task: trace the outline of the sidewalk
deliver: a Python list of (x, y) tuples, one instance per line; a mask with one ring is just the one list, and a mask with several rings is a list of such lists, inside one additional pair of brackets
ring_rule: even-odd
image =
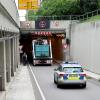
[(87, 76), (88, 76), (99, 81), (100, 81), (100, 74), (98, 74), (91, 72), (87, 70), (84, 70)]
[[(10, 84), (5, 92), (0, 93), (0, 100), (31, 100), (35, 100), (34, 92), (32, 86), (29, 74), (27, 67), (28, 66), (21, 66), (19, 70), (18, 68), (18, 71), (15, 76), (13, 80)], [(5, 96), (5, 99), (4, 98)]]

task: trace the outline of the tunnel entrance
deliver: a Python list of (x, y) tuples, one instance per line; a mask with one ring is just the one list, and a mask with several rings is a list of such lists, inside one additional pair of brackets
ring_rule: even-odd
[(33, 62), (32, 55), (32, 41), (39, 38), (47, 39), (48, 41), (51, 40), (52, 50), (53, 62), (55, 62), (55, 60), (63, 60), (64, 59), (63, 50), (62, 44), (62, 40), (65, 39), (65, 34), (63, 33), (54, 34), (56, 33), (51, 34), (53, 33), (50, 34), (50, 31), (49, 34), (41, 34), (41, 31), (39, 35), (39, 33), (35, 34), (31, 33), (25, 34), (21, 34), (20, 41), (20, 45), (22, 45), (22, 50), (21, 57), (24, 52), (27, 54), (27, 58), (30, 64), (31, 63)]
[(54, 38), (51, 38), (52, 49), (53, 59), (56, 60), (63, 60), (63, 55), (62, 42), (62, 38), (56, 37), (52, 37)]

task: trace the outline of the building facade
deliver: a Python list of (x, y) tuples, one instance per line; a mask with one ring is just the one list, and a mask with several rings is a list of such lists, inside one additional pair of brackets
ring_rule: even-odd
[(11, 77), (14, 76), (14, 72), (15, 73), (17, 68), (19, 65), (19, 28), (20, 26), (19, 21), (19, 17), (17, 8), (14, 0), (0, 0), (0, 89), (1, 91), (6, 90), (6, 83), (11, 81)]

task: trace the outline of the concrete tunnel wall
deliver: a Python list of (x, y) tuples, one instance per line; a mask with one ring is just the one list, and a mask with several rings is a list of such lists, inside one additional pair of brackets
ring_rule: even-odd
[(93, 72), (100, 74), (100, 59), (99, 61), (100, 57), (100, 21), (96, 22), (90, 22), (80, 23), (73, 25), (71, 35), (71, 55), (72, 59), (79, 62), (84, 66), (85, 66), (85, 68)]
[(0, 85), (1, 83), (0, 90), (6, 90), (6, 83), (11, 81), (11, 76), (14, 76), (17, 68), (18, 68), (19, 62), (19, 49), (18, 51), (19, 44), (19, 40), (18, 42), (19, 38), (18, 40), (19, 37), (18, 37), (14, 38), (7, 40), (0, 41), (0, 75), (2, 78), (2, 80), (0, 80)]
[(6, 90), (6, 83), (11, 81), (11, 77), (15, 75), (16, 70), (19, 64), (19, 24), (18, 11), (16, 6), (14, 0), (0, 0), (0, 91), (2, 91)]
[[(57, 38), (56, 40), (52, 38), (51, 40), (52, 44), (53, 54), (54, 59), (59, 60), (68, 60), (69, 58), (69, 52), (68, 54), (69, 50), (67, 50), (67, 48), (63, 50), (63, 44), (66, 44), (66, 38), (69, 38), (69, 27), (70, 21), (68, 20), (51, 20), (50, 22), (50, 26), (49, 31), (50, 29), (53, 30), (61, 30), (59, 29), (64, 30), (65, 30), (66, 34), (66, 37), (63, 39), (59, 39)], [(21, 29), (34, 29), (35, 31), (35, 21), (22, 21), (21, 24)], [(26, 52), (29, 51), (27, 48), (23, 48), (24, 53), (26, 50)], [(26, 44), (28, 45), (28, 39)], [(57, 54), (56, 50), (59, 51)], [(57, 32), (54, 33), (56, 34), (59, 32), (55, 33)], [(24, 32), (23, 35), (25, 34)], [(28, 48), (30, 48), (29, 46)], [(26, 40), (25, 41), (26, 43)], [(31, 49), (30, 50), (31, 52)]]

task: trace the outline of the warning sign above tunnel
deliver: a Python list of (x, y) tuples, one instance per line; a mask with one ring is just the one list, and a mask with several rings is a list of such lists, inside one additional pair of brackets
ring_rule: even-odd
[(50, 21), (46, 19), (42, 19), (44, 20), (39, 20), (35, 21), (35, 29), (49, 29), (50, 27)]

